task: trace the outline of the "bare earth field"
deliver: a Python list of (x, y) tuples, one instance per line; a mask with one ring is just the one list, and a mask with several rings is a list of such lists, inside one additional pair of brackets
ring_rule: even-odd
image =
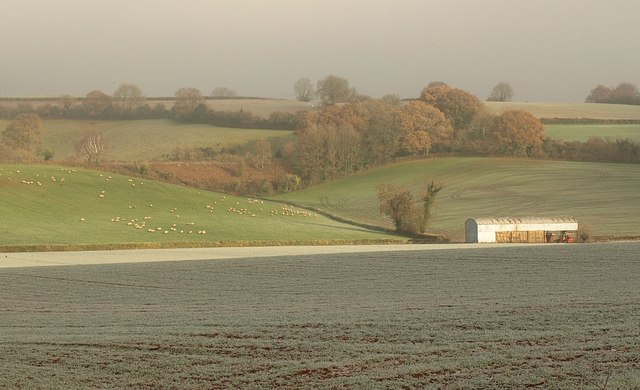
[[(0, 388), (128, 388), (139, 389), (294, 388), (639, 388), (640, 384), (640, 263), (638, 242), (596, 244), (507, 246), (482, 245), (432, 246), (371, 247), (374, 251), (329, 247), (298, 254), (291, 248), (241, 248), (245, 253), (221, 250), (10, 254), (0, 254), (0, 262), (13, 267), (0, 268)], [(49, 263), (50, 267), (14, 267), (31, 255), (34, 262), (22, 265)], [(63, 265), (85, 262), (89, 265)]]

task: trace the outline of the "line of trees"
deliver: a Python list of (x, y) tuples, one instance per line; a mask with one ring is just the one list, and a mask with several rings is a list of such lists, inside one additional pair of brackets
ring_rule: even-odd
[(243, 109), (236, 111), (217, 111), (210, 108), (206, 105), (204, 96), (196, 88), (181, 88), (175, 94), (175, 102), (170, 112), (169, 117), (177, 121), (192, 123), (203, 123), (227, 127), (242, 128), (279, 129), (287, 129), (291, 130), (295, 128), (296, 115), (291, 113), (283, 112), (272, 112), (267, 119), (255, 115), (250, 112)]
[(342, 103), (352, 102), (367, 98), (358, 94), (355, 87), (350, 86), (348, 80), (342, 77), (333, 75), (329, 75), (323, 79), (317, 81), (315, 89), (309, 78), (300, 78), (294, 84), (293, 90), (297, 100), (307, 102), (311, 101), (315, 98), (319, 99), (323, 105), (332, 105)]
[[(206, 104), (205, 97), (196, 88), (180, 88), (175, 94), (174, 104), (169, 108), (162, 102), (157, 102), (152, 106), (153, 102), (148, 100), (139, 87), (134, 84), (126, 83), (119, 86), (112, 96), (98, 90), (91, 90), (84, 98), (75, 99), (68, 96), (62, 97), (56, 102), (48, 102), (34, 106), (28, 102), (20, 102), (13, 108), (0, 104), (0, 118), (7, 119), (14, 119), (21, 114), (36, 114), (43, 118), (96, 119), (110, 120), (133, 119), (173, 119), (180, 122), (203, 123), (227, 127), (269, 129), (295, 129), (296, 114), (284, 112), (274, 112), (267, 118), (259, 117), (246, 110), (230, 111), (216, 111), (209, 108)], [(221, 98), (229, 98), (235, 96), (235, 92), (224, 87), (214, 89), (212, 93), (219, 94)]]
[(592, 89), (590, 93), (584, 101), (588, 103), (600, 103), (619, 104), (640, 105), (640, 94), (637, 87), (633, 84), (624, 82), (613, 88), (602, 85), (599, 85)]
[(369, 167), (389, 162), (393, 158), (411, 156), (424, 156), (434, 153), (454, 153), (511, 156), (538, 156), (542, 154), (546, 137), (543, 124), (530, 113), (518, 110), (505, 112), (497, 116), (488, 113), (479, 99), (465, 91), (440, 83), (435, 83), (423, 89), (419, 98), (405, 104), (393, 98), (375, 100), (370, 99), (341, 104), (327, 104), (319, 111), (306, 113), (298, 120), (297, 139), (284, 147), (281, 153), (297, 174), (310, 184), (333, 179)]
[[(215, 111), (208, 108), (204, 97), (196, 88), (182, 88), (176, 91), (173, 105), (169, 111), (165, 106), (150, 108), (142, 92), (133, 84), (122, 84), (112, 97), (100, 91), (91, 91), (80, 101), (64, 98), (53, 108), (49, 107), (46, 115), (87, 118), (134, 118), (155, 117), (172, 118), (178, 121), (205, 123), (233, 127), (295, 129), (296, 140), (275, 147), (258, 143), (244, 147), (225, 150), (211, 146), (175, 151), (168, 159), (178, 161), (229, 161), (231, 155), (240, 172), (255, 170), (264, 171), (277, 165), (280, 171), (297, 177), (296, 188), (333, 179), (400, 158), (427, 156), (434, 153), (445, 154), (489, 156), (509, 156), (636, 163), (640, 162), (640, 147), (629, 140), (606, 141), (594, 137), (586, 143), (547, 139), (542, 122), (526, 111), (514, 110), (495, 115), (488, 112), (476, 96), (441, 82), (430, 83), (415, 100), (403, 101), (395, 94), (372, 100), (358, 95), (348, 83), (329, 76), (322, 81), (337, 87), (327, 87), (327, 91), (343, 91), (325, 99), (320, 110), (295, 114), (275, 112), (268, 118), (261, 118), (243, 110), (232, 112)], [(0, 160), (19, 161), (52, 158), (53, 154), (42, 146), (42, 123), (36, 112), (26, 112), (12, 116), (13, 122), (0, 134)], [(101, 134), (87, 133), (76, 144), (77, 155), (89, 163), (98, 164), (104, 160), (107, 141)], [(271, 178), (272, 188), (280, 190), (291, 186), (278, 184)]]
[(513, 100), (514, 93), (513, 89), (509, 83), (504, 82), (500, 82), (493, 88), (490, 94), (487, 99), (487, 101), (493, 101), (504, 102)]

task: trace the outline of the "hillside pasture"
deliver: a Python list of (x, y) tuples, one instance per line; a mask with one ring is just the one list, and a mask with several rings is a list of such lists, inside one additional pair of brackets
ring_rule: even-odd
[(0, 165), (0, 213), (2, 220), (0, 227), (0, 247), (50, 245), (72, 246), (77, 245), (137, 243), (163, 244), (170, 243), (196, 243), (200, 245), (219, 245), (227, 241), (269, 243), (305, 241), (398, 239), (399, 238), (336, 222), (329, 219), (286, 204), (232, 196), (93, 171), (49, 166)]
[(630, 124), (626, 125), (622, 124), (545, 124), (545, 131), (547, 136), (553, 139), (557, 139), (571, 141), (585, 142), (593, 137), (599, 137), (606, 141), (614, 142), (618, 139), (624, 140), (628, 139), (635, 143), (640, 144), (640, 124)]
[(613, 164), (498, 158), (434, 158), (423, 160), (411, 160), (380, 167), (345, 178), (277, 197), (276, 199), (319, 209), (338, 216), (364, 223), (380, 225), (392, 228), (391, 220), (380, 214), (376, 186), (382, 183), (393, 183), (407, 186), (417, 194), (432, 180), (445, 186), (436, 199), (430, 228), (431, 232), (444, 234), (455, 240), (464, 240), (464, 224), (467, 218), (510, 216), (572, 216), (591, 227), (594, 235), (639, 236), (640, 229), (640, 165)]
[[(288, 99), (254, 98), (247, 98), (243, 97), (233, 98), (209, 98), (205, 99), (204, 103), (210, 109), (217, 111), (223, 111), (232, 112), (245, 111), (262, 118), (268, 118), (271, 113), (278, 112), (295, 113), (301, 111), (308, 111), (317, 109), (320, 103), (304, 102)], [(173, 106), (176, 99), (170, 98), (149, 98), (146, 103), (152, 108), (158, 104), (163, 104), (169, 111)]]
[(209, 108), (218, 111), (238, 111), (242, 110), (247, 111), (257, 116), (264, 118), (268, 118), (271, 113), (278, 112), (295, 113), (301, 111), (311, 111), (319, 108), (319, 103), (303, 102), (295, 100), (281, 99), (244, 99), (239, 98), (235, 99), (207, 99), (206, 103)]
[(430, 245), (421, 251), (322, 255), (200, 261), (0, 269), (0, 282), (3, 286), (0, 341), (0, 388), (24, 389), (45, 388), (213, 389), (232, 388), (356, 388), (377, 389), (400, 388), (470, 388), (632, 389), (640, 387), (640, 334), (637, 326), (640, 321), (640, 266), (638, 242), (598, 244), (466, 247), (439, 250)]
[(581, 119), (585, 118), (589, 119), (606, 120), (640, 120), (640, 106), (629, 105), (587, 103), (564, 103), (542, 102), (484, 102), (486, 108), (491, 112), (498, 115), (507, 110), (522, 110), (527, 111), (539, 118), (560, 118)]
[[(87, 131), (92, 130), (101, 132), (107, 140), (108, 148), (105, 158), (114, 161), (141, 161), (164, 160), (177, 148), (197, 148), (211, 147), (215, 149), (226, 148), (243, 144), (260, 139), (275, 139), (289, 136), (293, 132), (284, 130), (246, 129), (227, 128), (203, 124), (183, 124), (170, 120), (159, 119), (149, 120), (73, 120), (43, 120), (43, 145), (54, 152), (54, 160), (63, 160), (76, 157), (75, 145)], [(0, 129), (4, 129), (10, 122), (6, 120), (0, 120)]]

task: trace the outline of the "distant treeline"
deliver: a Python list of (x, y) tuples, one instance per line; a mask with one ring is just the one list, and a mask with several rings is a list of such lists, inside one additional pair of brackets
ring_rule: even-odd
[(638, 89), (633, 83), (620, 83), (617, 87), (611, 88), (603, 85), (599, 85), (592, 89), (589, 95), (585, 100), (588, 103), (600, 103), (617, 104), (636, 105), (640, 105), (640, 94)]
[(596, 125), (599, 124), (640, 124), (640, 119), (604, 119), (582, 118), (541, 118), (541, 122), (544, 124), (592, 124)]
[[(225, 149), (206, 145), (195, 148), (177, 148), (167, 159), (177, 162), (214, 162), (225, 168), (215, 177), (231, 176), (225, 191), (240, 193), (265, 194), (287, 191), (335, 179), (403, 158), (424, 158), (431, 155), (494, 156), (627, 163), (640, 163), (640, 146), (628, 139), (606, 140), (596, 136), (585, 142), (558, 140), (547, 137), (543, 121), (524, 110), (508, 110), (498, 115), (488, 112), (477, 97), (463, 90), (440, 83), (424, 88), (418, 98), (403, 102), (392, 96), (383, 99), (351, 98), (343, 102), (323, 104), (319, 110), (298, 113), (274, 112), (264, 118), (243, 109), (232, 111), (217, 111), (208, 107), (205, 99), (196, 89), (184, 88), (176, 92), (176, 97), (168, 101), (146, 99), (134, 85), (124, 85), (111, 97), (100, 91), (91, 91), (83, 100), (64, 97), (57, 100), (26, 100), (0, 101), (0, 118), (15, 120), (0, 136), (0, 160), (53, 159), (53, 153), (42, 148), (42, 118), (97, 119), (111, 120), (138, 119), (170, 119), (183, 123), (201, 123), (234, 128), (279, 129), (294, 129), (295, 137), (281, 142), (257, 141), (238, 148)], [(552, 118), (545, 119), (544, 123), (639, 123), (639, 120), (607, 120)], [(99, 153), (89, 150), (81, 154), (88, 163), (103, 161)], [(101, 137), (101, 134), (87, 134), (76, 146), (100, 146), (98, 142), (85, 142), (88, 136)], [(184, 171), (178, 180), (186, 180)]]
[(180, 122), (189, 123), (197, 123), (208, 124), (225, 127), (240, 128), (263, 129), (294, 130), (296, 126), (298, 115), (286, 112), (276, 111), (271, 113), (268, 118), (259, 117), (248, 111), (243, 109), (236, 111), (219, 111), (209, 108), (204, 104), (199, 104), (193, 112), (186, 114), (177, 114), (173, 109), (170, 114), (170, 118)]
[(164, 102), (174, 100), (176, 98), (149, 98), (125, 109), (111, 101), (99, 101), (89, 98), (71, 98), (65, 97), (55, 100), (48, 98), (0, 98), (0, 119), (14, 120), (20, 114), (33, 113), (44, 119), (85, 119), (118, 120), (171, 119), (185, 123), (201, 123), (224, 127), (242, 128), (294, 130), (296, 126), (297, 114), (276, 111), (270, 114), (268, 118), (263, 118), (243, 109), (235, 111), (220, 111), (211, 109), (204, 103), (198, 104), (195, 109), (187, 113), (178, 111), (175, 106), (168, 108)]

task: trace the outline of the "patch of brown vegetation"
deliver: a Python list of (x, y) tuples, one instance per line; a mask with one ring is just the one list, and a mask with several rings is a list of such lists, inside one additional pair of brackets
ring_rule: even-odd
[(211, 161), (193, 162), (152, 162), (140, 164), (136, 163), (105, 163), (100, 168), (106, 171), (120, 174), (154, 180), (172, 184), (176, 184), (204, 190), (222, 192), (230, 194), (253, 196), (275, 194), (278, 184), (288, 172), (284, 167), (274, 162), (269, 164), (262, 169), (254, 167), (239, 158), (228, 162)]

